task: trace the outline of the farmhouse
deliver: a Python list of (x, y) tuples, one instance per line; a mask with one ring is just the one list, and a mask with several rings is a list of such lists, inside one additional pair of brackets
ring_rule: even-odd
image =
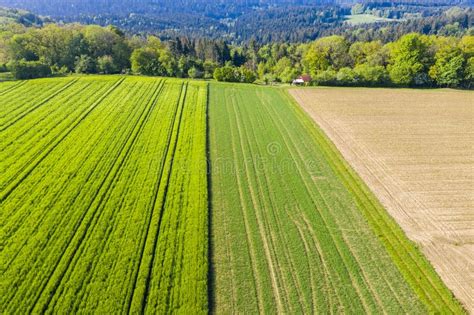
[(312, 80), (311, 76), (309, 75), (301, 75), (296, 79), (292, 81), (292, 85), (308, 85)]

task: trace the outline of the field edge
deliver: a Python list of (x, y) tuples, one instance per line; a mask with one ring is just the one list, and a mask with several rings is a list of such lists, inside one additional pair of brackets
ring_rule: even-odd
[[(310, 132), (315, 141), (325, 146), (324, 153), (327, 157), (328, 164), (341, 179), (344, 177), (343, 172), (347, 172), (353, 182), (358, 184), (354, 187), (351, 183), (346, 180), (340, 180), (348, 190), (359, 196), (355, 201), (373, 232), (381, 242), (404, 278), (430, 312), (449, 311), (453, 313), (463, 314), (467, 313), (463, 305), (443, 282), (431, 263), (422, 252), (417, 244), (408, 238), (408, 237), (392, 216), (388, 212), (360, 176), (344, 158), (337, 147), (319, 125), (309, 115), (289, 92), (287, 88), (282, 88), (281, 92), (291, 105), (293, 109), (307, 127), (308, 132)], [(420, 269), (425, 271), (424, 274), (430, 283), (436, 288), (436, 292), (440, 294), (443, 302), (440, 306), (446, 306), (446, 308), (439, 309), (433, 306), (429, 298), (421, 290), (420, 286), (415, 284), (416, 280), (411, 273), (410, 268), (405, 263), (397, 254), (398, 249), (393, 247), (391, 240), (394, 236), (400, 243), (406, 246), (404, 249), (407, 254), (412, 257), (416, 264)], [(370, 214), (370, 210), (374, 209), (384, 225), (394, 234), (391, 238), (387, 236), (383, 228), (379, 226), (379, 221)], [(366, 209), (367, 202), (372, 206), (371, 209)], [(343, 168), (338, 168), (337, 163), (341, 164)]]

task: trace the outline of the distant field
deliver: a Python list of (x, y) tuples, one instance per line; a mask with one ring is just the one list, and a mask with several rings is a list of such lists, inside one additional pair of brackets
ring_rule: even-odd
[(358, 177), (348, 166), (334, 147), (314, 124), (282, 90), (251, 86), (210, 84), (209, 111), (211, 178), (212, 257), (211, 261), (213, 280), (213, 307), (218, 314), (241, 313), (245, 314), (266, 313), (392, 313), (461, 312), (459, 306), (431, 268)]
[(346, 22), (352, 25), (368, 24), (373, 23), (381, 22), (385, 22), (398, 21), (394, 19), (392, 19), (379, 17), (369, 14), (357, 14), (353, 15), (350, 15), (346, 16)]
[(38, 80), (0, 85), (0, 244), (0, 307), (5, 313), (53, 312), (58, 313), (93, 312), (104, 313), (166, 313), (172, 310), (190, 313), (207, 313), (207, 191), (205, 153), (205, 117), (207, 88), (204, 84), (158, 79), (109, 77), (101, 78), (88, 77)]
[(321, 127), (381, 201), (411, 239), (418, 243), (448, 286), (470, 311), (474, 313), (474, 273), (474, 157), (474, 93), (466, 91), (442, 90), (427, 91), (419, 90), (317, 88), (292, 90), (293, 95)]

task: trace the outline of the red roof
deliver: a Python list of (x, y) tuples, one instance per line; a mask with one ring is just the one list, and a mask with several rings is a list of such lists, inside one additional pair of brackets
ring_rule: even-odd
[(305, 82), (310, 82), (312, 81), (312, 77), (309, 75), (302, 75), (298, 78), (301, 79)]

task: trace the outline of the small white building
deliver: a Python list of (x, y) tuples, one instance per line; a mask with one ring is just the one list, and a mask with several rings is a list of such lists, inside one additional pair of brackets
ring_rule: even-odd
[(292, 85), (304, 85), (305, 83), (306, 82), (302, 79), (300, 78), (298, 78), (292, 81)]
[(312, 80), (311, 76), (309, 75), (301, 75), (296, 79), (292, 81), (292, 85), (305, 85), (309, 84)]

